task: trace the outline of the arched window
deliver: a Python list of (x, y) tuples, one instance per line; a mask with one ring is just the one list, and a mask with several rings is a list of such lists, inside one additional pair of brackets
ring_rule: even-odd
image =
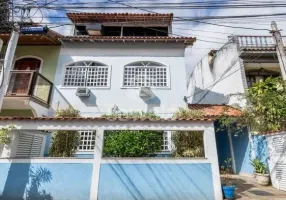
[(168, 76), (168, 68), (164, 65), (159, 63), (147, 61), (139, 61), (141, 62), (137, 62), (131, 63), (129, 64), (124, 67), (124, 77), (123, 86), (126, 87), (140, 87), (144, 86), (153, 87), (169, 87)]
[(109, 67), (106, 65), (98, 62), (90, 61), (79, 61), (81, 62), (77, 62), (67, 65), (69, 66), (66, 66), (64, 78), (63, 82), (63, 86), (76, 87), (109, 87), (109, 74), (110, 76)]

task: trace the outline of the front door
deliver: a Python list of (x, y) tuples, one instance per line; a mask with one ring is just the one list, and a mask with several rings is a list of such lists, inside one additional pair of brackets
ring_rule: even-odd
[(22, 58), (24, 59), (17, 60), (14, 67), (14, 72), (12, 72), (10, 81), (7, 93), (9, 95), (28, 95), (30, 87), (30, 85), (33, 73), (35, 71), (39, 72), (41, 63), (41, 61), (35, 58)]

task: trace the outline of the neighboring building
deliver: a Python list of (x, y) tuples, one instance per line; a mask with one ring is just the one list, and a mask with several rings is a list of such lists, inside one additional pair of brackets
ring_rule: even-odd
[[(63, 37), (54, 31), (50, 31), (46, 34), (20, 34), (18, 43), (11, 72), (7, 75), (4, 71), (4, 76), (10, 76), (9, 84), (8, 84), (0, 115), (5, 116), (46, 116), (48, 115), (56, 70), (56, 66), (58, 59), (61, 42), (56, 38)], [(4, 42), (5, 46), (9, 40), (10, 33), (1, 33), (0, 37)], [(5, 53), (5, 48), (4, 46), (1, 53)]]
[[(61, 38), (62, 46), (59, 57), (54, 85), (55, 89), (51, 104), (52, 108), (51, 117), (57, 108), (64, 108), (70, 105), (81, 111), (81, 116), (100, 116), (103, 114), (110, 113), (115, 110), (123, 112), (141, 111), (148, 112), (154, 111), (159, 115), (163, 117), (171, 117), (174, 112), (180, 107), (188, 106), (184, 100), (186, 93), (186, 80), (185, 47), (191, 47), (196, 38), (188, 37), (171, 37), (173, 14), (126, 14), (114, 13), (110, 14), (98, 13), (68, 13), (67, 15), (74, 24), (74, 35)], [(87, 92), (86, 97), (77, 93), (79, 92)]]
[[(188, 94), (187, 99), (190, 104), (218, 104), (237, 105), (241, 107), (245, 106), (245, 101), (232, 94), (244, 93), (247, 88), (252, 86), (252, 84), (260, 80), (264, 80), (268, 77), (276, 77), (281, 75), (279, 63), (276, 52), (276, 46), (272, 36), (230, 36), (228, 41), (220, 50), (213, 50), (194, 67), (193, 71), (188, 80)], [(249, 135), (247, 128), (241, 134), (232, 134), (227, 131), (217, 130), (216, 135), (219, 163), (221, 166), (226, 158), (232, 158), (234, 171), (241, 174), (253, 174), (253, 167), (249, 164), (250, 160), (256, 157), (263, 157), (263, 161), (267, 161), (267, 146), (264, 137)], [(260, 156), (263, 151), (264, 155)]]
[(188, 81), (188, 102), (196, 104), (212, 103), (233, 105), (234, 104), (243, 106), (246, 104), (235, 96), (231, 96), (231, 94), (244, 93), (245, 89), (251, 86), (253, 83), (271, 76), (274, 77), (280, 76), (280, 71), (279, 62), (276, 53), (275, 43), (272, 36), (230, 36), (228, 42), (220, 50), (213, 50), (196, 65)]

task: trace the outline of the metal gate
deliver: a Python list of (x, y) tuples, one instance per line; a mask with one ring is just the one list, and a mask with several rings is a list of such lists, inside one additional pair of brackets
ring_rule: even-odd
[(271, 179), (273, 187), (277, 188), (277, 189), (286, 191), (286, 140), (286, 132), (284, 132), (274, 135), (267, 136), (267, 140), (269, 152), (269, 169), (271, 177)]

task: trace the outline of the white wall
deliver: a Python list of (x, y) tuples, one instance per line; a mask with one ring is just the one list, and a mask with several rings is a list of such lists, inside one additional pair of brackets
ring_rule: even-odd
[(243, 64), (238, 56), (236, 44), (230, 43), (218, 51), (215, 56), (213, 61), (213, 65), (210, 64), (208, 55), (203, 58), (195, 67), (193, 72), (189, 78), (188, 90), (188, 94), (189, 98), (188, 101), (189, 103), (212, 104), (238, 104), (243, 107), (245, 101), (242, 101), (235, 96), (228, 96), (231, 94), (240, 93), (244, 93), (245, 80), (244, 69)]
[[(181, 107), (187, 106), (183, 99), (187, 93), (186, 80), (186, 75), (184, 51), (184, 46), (180, 44), (149, 44), (141, 43), (131, 44), (109, 43), (83, 43), (77, 42), (75, 43), (67, 43), (63, 44), (60, 54), (56, 73), (55, 84), (55, 88), (52, 99), (50, 115), (52, 115), (57, 108), (65, 108), (69, 105), (81, 111), (82, 116), (98, 116), (104, 113), (110, 113), (115, 104), (122, 111), (154, 111), (164, 117), (170, 117), (174, 111)], [(152, 61), (161, 63), (169, 67), (170, 73), (170, 88), (166, 89), (152, 89), (155, 96), (152, 100), (145, 102), (139, 95), (139, 90), (122, 88), (123, 74), (123, 69), (125, 65), (138, 61)], [(62, 79), (65, 66), (73, 62), (89, 60), (103, 63), (111, 67), (111, 83), (109, 89), (90, 88), (92, 95), (85, 100), (81, 99), (75, 95), (76, 88), (66, 88), (62, 87)]]

